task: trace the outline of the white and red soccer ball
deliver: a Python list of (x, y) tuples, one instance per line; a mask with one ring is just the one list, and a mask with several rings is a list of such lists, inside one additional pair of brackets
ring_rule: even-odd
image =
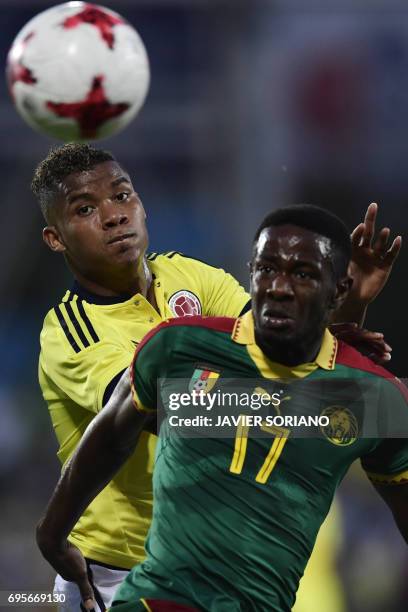
[(142, 105), (148, 90), (150, 78), (148, 57), (142, 41), (136, 30), (119, 15), (109, 9), (85, 2), (73, 1), (53, 7), (37, 15), (26, 24), (16, 37), (9, 52), (7, 62), (7, 77), (10, 92), (17, 110), (29, 125), (39, 131), (63, 141), (92, 140), (110, 136), (124, 128), (135, 117)]

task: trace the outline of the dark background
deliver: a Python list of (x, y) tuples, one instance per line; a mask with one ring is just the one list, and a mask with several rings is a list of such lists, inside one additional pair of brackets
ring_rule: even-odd
[[(352, 229), (361, 219), (371, 200), (380, 203), (380, 223), (405, 237), (407, 228), (408, 88), (408, 8), (405, 3), (381, 0), (316, 2), (241, 0), (129, 0), (102, 3), (122, 14), (136, 27), (145, 42), (151, 62), (152, 84), (144, 109), (125, 132), (100, 144), (111, 149), (131, 174), (147, 210), (153, 251), (179, 250), (230, 270), (247, 286), (247, 268), (251, 239), (262, 216), (279, 205), (304, 202), (322, 205), (339, 214)], [(1, 205), (0, 280), (1, 284), (0, 455), (1, 524), (0, 589), (50, 589), (52, 573), (35, 549), (32, 531), (59, 473), (52, 430), (37, 385), (38, 338), (45, 312), (60, 299), (71, 280), (61, 258), (48, 251), (40, 238), (43, 221), (29, 189), (32, 171), (53, 143), (28, 129), (14, 110), (4, 80), (0, 84), (0, 165)], [(345, 591), (343, 612), (402, 612), (408, 605), (406, 587), (408, 556), (388, 512), (356, 468), (344, 483), (339, 501), (343, 527), (336, 527), (339, 550), (336, 561)], [(386, 290), (369, 309), (367, 327), (384, 332), (393, 349), (392, 371), (406, 377), (406, 305), (404, 291), (408, 253), (405, 244)], [(0, 0), (1, 52), (3, 65), (14, 36), (32, 16), (56, 3), (25, 0)]]

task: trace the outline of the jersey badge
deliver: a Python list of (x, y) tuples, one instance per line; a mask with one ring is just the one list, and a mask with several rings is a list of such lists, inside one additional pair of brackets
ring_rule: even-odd
[(324, 436), (332, 443), (339, 446), (348, 446), (352, 444), (356, 441), (358, 434), (358, 425), (357, 420), (349, 409), (338, 406), (330, 406), (322, 411), (321, 416), (328, 417), (329, 421), (328, 425), (322, 426), (320, 428)]
[(168, 303), (171, 310), (175, 317), (194, 316), (201, 315), (202, 309), (200, 301), (196, 295), (190, 291), (186, 290), (179, 290), (171, 296)]
[(203, 366), (196, 367), (189, 384), (189, 391), (191, 394), (194, 390), (195, 392), (204, 391), (202, 392), (207, 393), (212, 389), (216, 383), (220, 375), (220, 372), (215, 371), (207, 369)]

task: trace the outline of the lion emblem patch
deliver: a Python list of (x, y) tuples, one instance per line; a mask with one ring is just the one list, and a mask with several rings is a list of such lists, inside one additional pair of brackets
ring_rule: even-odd
[(332, 443), (339, 446), (346, 446), (350, 445), (356, 441), (358, 434), (358, 424), (356, 419), (352, 412), (348, 409), (340, 406), (332, 406), (325, 409), (321, 414), (321, 416), (326, 416), (329, 420), (329, 424), (320, 428), (324, 436)]

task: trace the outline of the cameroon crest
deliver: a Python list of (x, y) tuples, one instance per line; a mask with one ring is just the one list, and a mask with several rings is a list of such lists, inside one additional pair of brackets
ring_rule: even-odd
[(350, 445), (356, 441), (358, 434), (358, 424), (356, 419), (352, 412), (348, 409), (340, 406), (332, 406), (325, 409), (321, 414), (323, 416), (328, 417), (329, 421), (328, 425), (322, 426), (320, 428), (324, 436), (332, 443), (339, 446), (346, 446)]
[(190, 381), (189, 386), (189, 390), (191, 394), (194, 391), (198, 392), (202, 391), (207, 394), (214, 386), (216, 382), (220, 375), (220, 372), (215, 371), (208, 369), (206, 369), (202, 366), (196, 368)]

